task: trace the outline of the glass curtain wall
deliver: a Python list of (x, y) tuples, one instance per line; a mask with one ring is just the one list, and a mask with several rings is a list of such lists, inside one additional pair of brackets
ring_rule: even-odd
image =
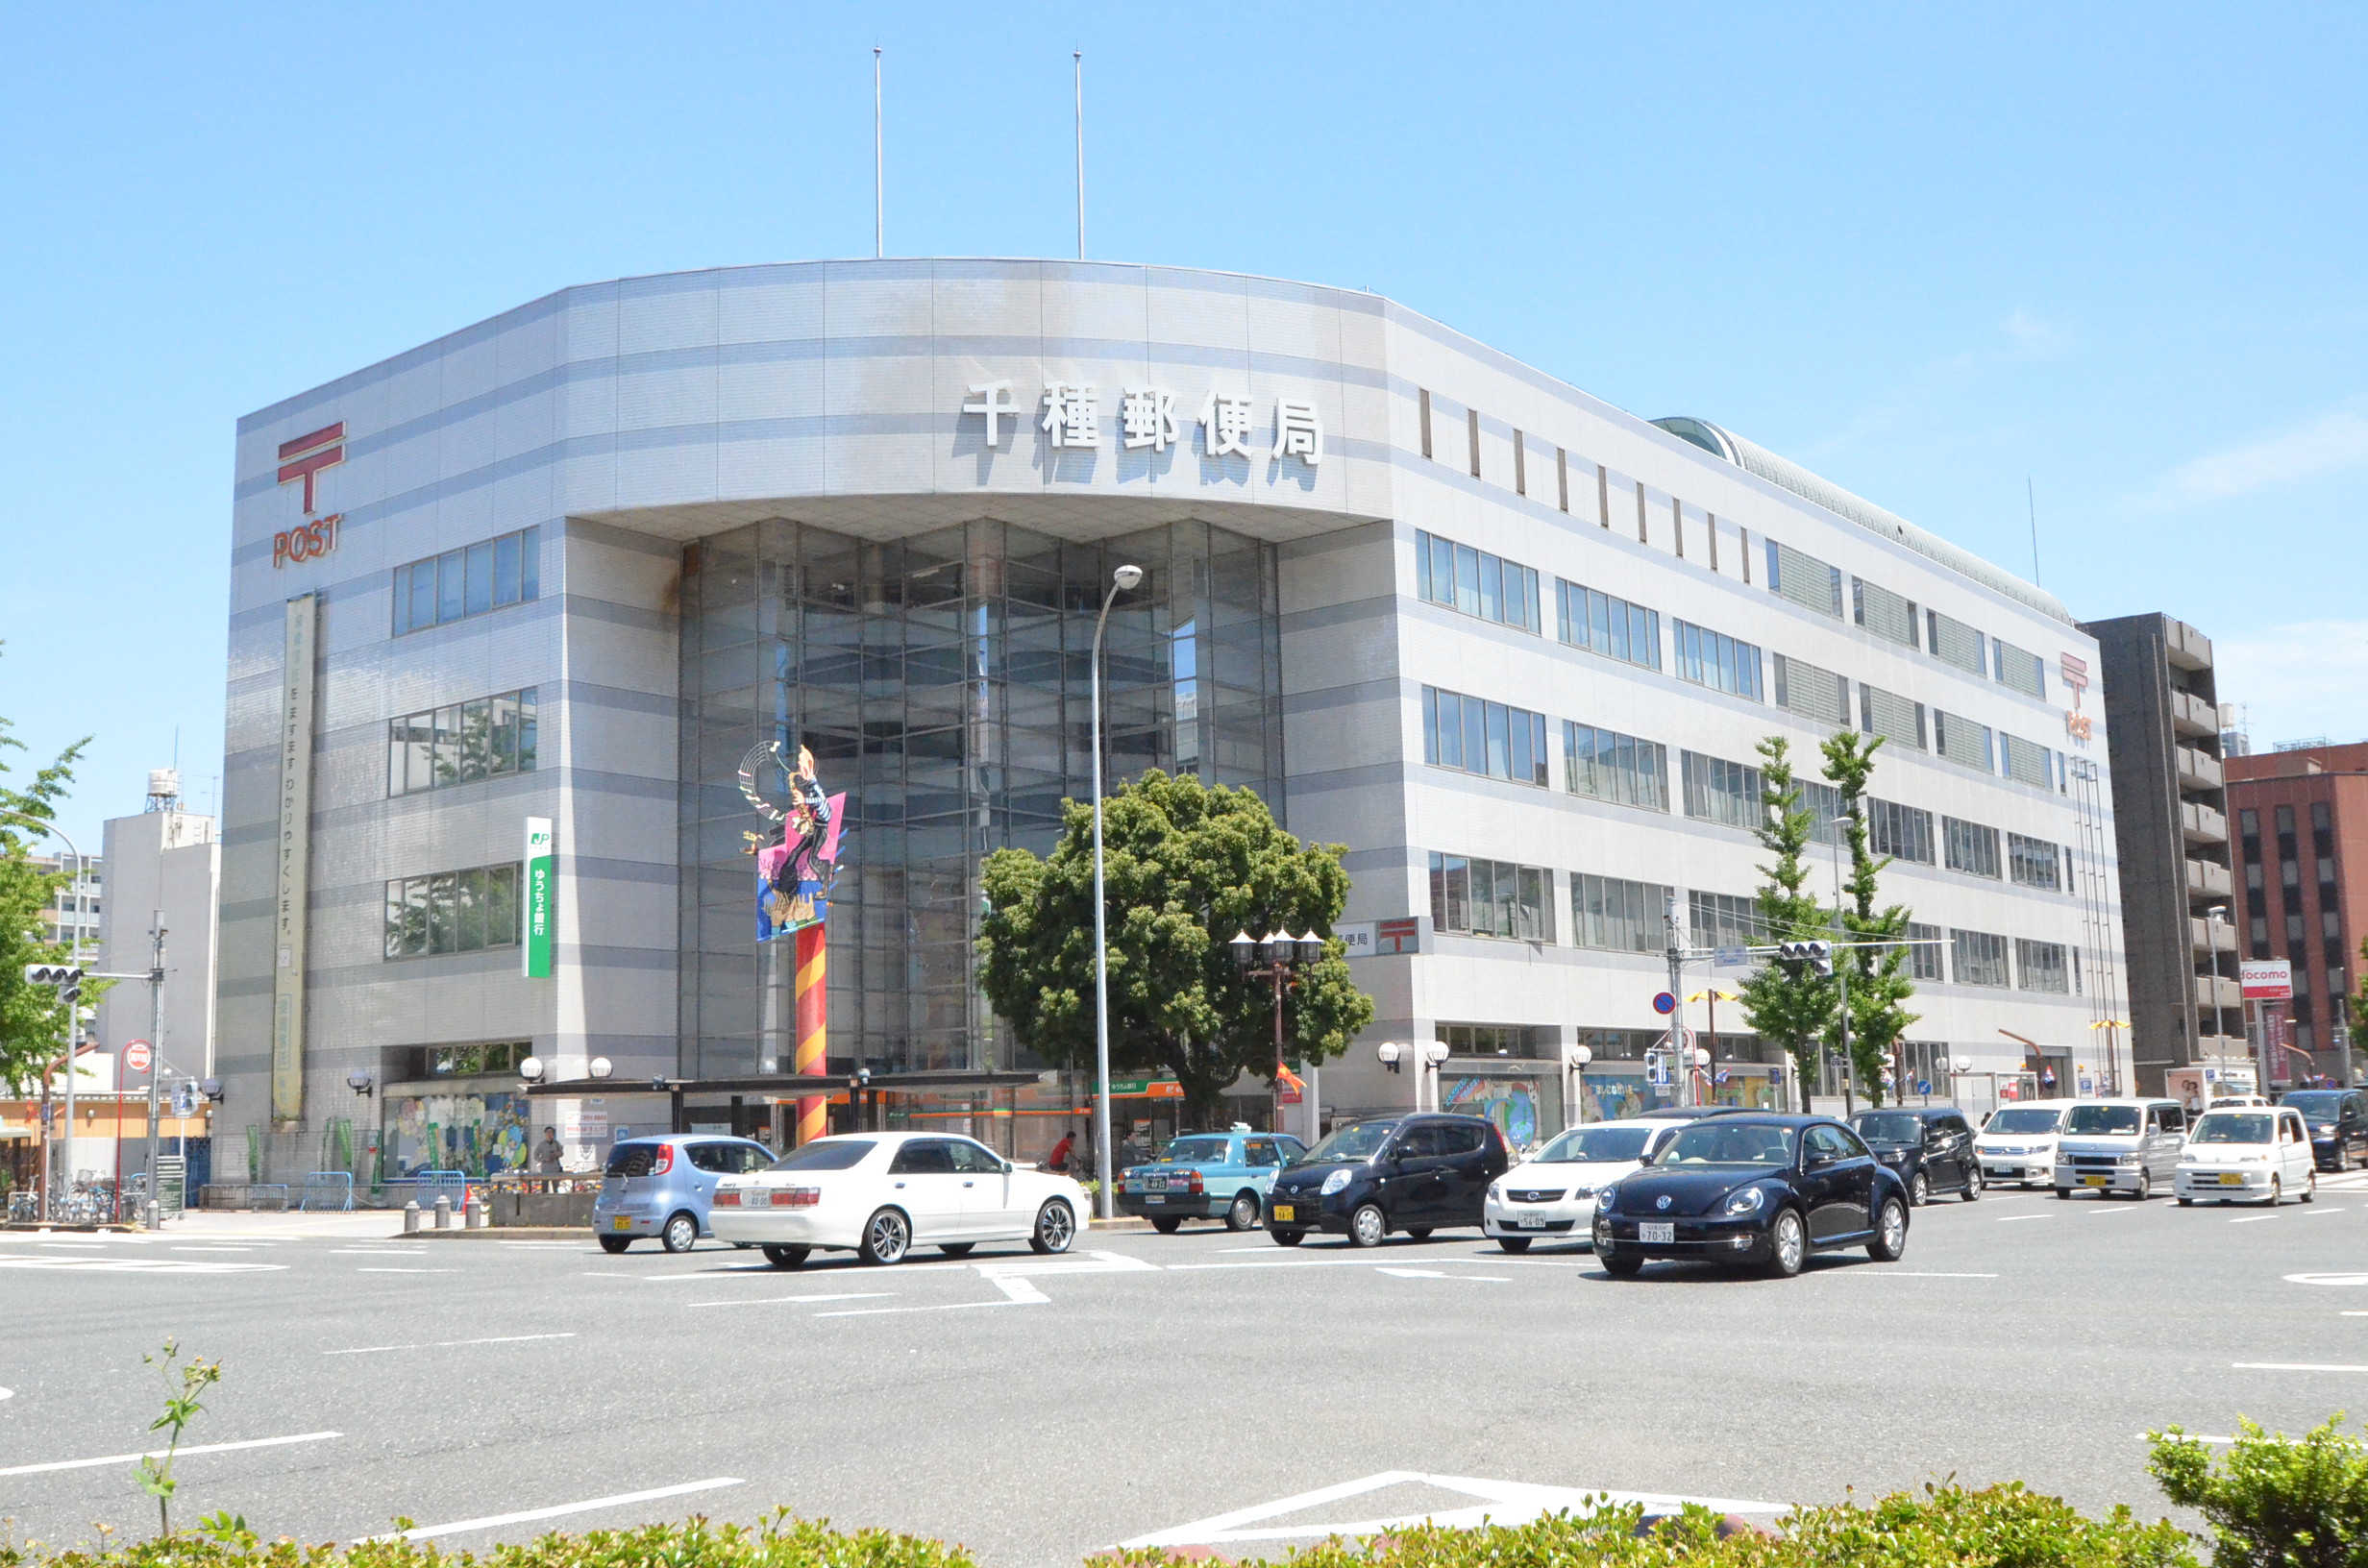
[[(1036, 1065), (995, 1040), (995, 1023), (973, 981), (981, 858), (1006, 845), (1047, 853), (1059, 836), (1061, 802), (1091, 792), (1089, 662), (1095, 618), (1114, 567), (1128, 561), (1145, 569), (1146, 581), (1113, 607), (1104, 645), (1104, 769), (1112, 784), (1153, 767), (1255, 790), (1281, 815), (1281, 723), (1276, 565), (1273, 548), (1195, 521), (1083, 545), (987, 519), (883, 544), (788, 521), (766, 522), (689, 545), (683, 552), (680, 655), (681, 1070), (700, 1077), (790, 1069), (791, 942), (754, 943), (753, 865), (745, 834), (765, 827), (739, 794), (734, 773), (750, 747), (774, 739), (793, 763), (801, 744), (812, 752), (825, 790), (849, 796), (840, 874), (829, 917), (829, 1071), (1010, 1068)], [(783, 780), (759, 780), (779, 800)]]

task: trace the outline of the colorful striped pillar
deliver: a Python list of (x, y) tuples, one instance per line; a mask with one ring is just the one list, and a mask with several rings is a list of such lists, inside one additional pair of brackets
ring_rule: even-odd
[[(796, 931), (794, 1070), (801, 1075), (819, 1075), (826, 1071), (826, 926), (820, 921)], [(802, 1145), (827, 1134), (827, 1095), (812, 1095), (799, 1099), (796, 1142)]]

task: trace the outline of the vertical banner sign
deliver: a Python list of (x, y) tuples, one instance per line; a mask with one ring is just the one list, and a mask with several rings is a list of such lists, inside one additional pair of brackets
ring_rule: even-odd
[(522, 956), (524, 976), (530, 978), (549, 978), (553, 972), (555, 870), (552, 820), (532, 816), (526, 820), (524, 939)]
[(274, 1120), (299, 1120), (303, 1112), (306, 943), (308, 905), (308, 832), (318, 595), (305, 594), (286, 600), (280, 716), (281, 720), (271, 1108)]

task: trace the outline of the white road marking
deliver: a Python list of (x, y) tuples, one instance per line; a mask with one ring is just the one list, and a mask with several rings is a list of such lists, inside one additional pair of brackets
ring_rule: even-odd
[(872, 1299), (892, 1296), (894, 1292), (848, 1292), (768, 1298), (753, 1298), (689, 1303), (683, 1305), (692, 1308), (731, 1307), (750, 1305), (794, 1304), (827, 1302), (851, 1299)]
[(1027, 1278), (1017, 1276), (998, 1276), (993, 1280), (1011, 1301), (1018, 1304), (1049, 1304), (1049, 1299)]
[(1851, 1268), (1828, 1271), (1838, 1277), (1844, 1275), (1871, 1277), (1889, 1277), (1966, 1279), (1994, 1279), (2000, 1277), (1995, 1273), (1920, 1271), (1905, 1271), (1888, 1268)]
[(2264, 1213), (2232, 1218), (2229, 1223), (2250, 1223), (2283, 1218), (2283, 1214), (2272, 1213)]
[(2011, 1222), (2031, 1220), (2047, 1220), (2058, 1216), (2052, 1213), (2038, 1213), (2035, 1214), (2021, 1214), (2010, 1216), (2003, 1216), (1998, 1222)]
[[(1370, 1535), (1426, 1521), (1444, 1527), (1467, 1528), (1479, 1525), (1484, 1517), (1500, 1525), (1518, 1525), (1559, 1508), (1585, 1515), (1604, 1503), (1641, 1503), (1649, 1512), (1674, 1511), (1676, 1506), (1690, 1501), (1716, 1512), (1777, 1514), (1790, 1511), (1791, 1505), (1753, 1501), (1596, 1490), (1397, 1471), (1389, 1471), (1139, 1536), (1118, 1544), (1128, 1549), (1313, 1538), (1333, 1534)], [(1409, 1482), (1475, 1498), (1474, 1507), (1436, 1510), (1427, 1513), (1263, 1530), (1246, 1528), (1284, 1515), (1320, 1507)]]
[(158, 1258), (100, 1258), (69, 1257), (63, 1259), (22, 1256), (0, 1256), (0, 1267), (69, 1269), (89, 1272), (135, 1272), (224, 1273), (247, 1271), (284, 1270), (288, 1265), (259, 1262), (214, 1262)]
[(745, 1483), (738, 1478), (714, 1478), (703, 1481), (506, 1514), (417, 1528), (387, 1534), (359, 1538), (355, 1544), (405, 1539), (417, 1540), (440, 1535), (522, 1523), (673, 1497)]
[[(720, 1276), (730, 1274), (777, 1275), (781, 1272), (764, 1264), (677, 1275), (624, 1274), (611, 1271), (584, 1271), (582, 1277), (632, 1283), (675, 1283), (716, 1282)], [(896, 1264), (896, 1270), (900, 1275), (926, 1271), (968, 1270), (974, 1266), (969, 1262), (948, 1262)]]
[(2321, 1363), (2231, 1363), (2233, 1368), (2288, 1371), (2368, 1373), (2368, 1365)]
[[(154, 1450), (80, 1459), (49, 1462), (0, 1468), (0, 1476), (43, 1473), (130, 1463), (145, 1458), (163, 1457), (168, 1450)], [(318, 1432), (309, 1433), (205, 1445), (185, 1445), (178, 1450), (179, 1457), (319, 1441), (341, 1437), (339, 1432)]]
[(1004, 1277), (994, 1281), (1003, 1293), (1004, 1299), (890, 1309), (858, 1309), (813, 1314), (816, 1319), (866, 1315), (888, 1315), (945, 1311), (1002, 1308), (1023, 1305), (1050, 1305), (1049, 1300), (1025, 1278)]
[(1128, 1255), (1104, 1250), (1069, 1258), (1027, 1257), (982, 1262), (974, 1265), (982, 1277), (992, 1279), (1009, 1276), (1043, 1277), (1117, 1272), (1161, 1271), (1161, 1266)]
[(358, 1273), (397, 1274), (444, 1274), (456, 1271), (452, 1269), (438, 1268), (419, 1268), (382, 1266), (364, 1266), (355, 1270)]
[(1450, 1279), (1497, 1283), (1510, 1283), (1509, 1277), (1478, 1276), (1450, 1273), (1435, 1269), (1376, 1265), (1376, 1272), (1394, 1277), (1410, 1279)]
[(330, 1356), (378, 1353), (427, 1348), (450, 1348), (474, 1345), (530, 1341), (576, 1337), (575, 1332), (566, 1332), (486, 1337), (462, 1340), (330, 1350), (321, 1353)]
[(2322, 1286), (2368, 1286), (2368, 1273), (2345, 1272), (2330, 1273), (2304, 1273), (2282, 1276), (2289, 1283)]
[(13, 1390), (0, 1386), (0, 1400), (5, 1400), (13, 1397)]
[(2340, 1208), (2322, 1208), (2314, 1206), (2308, 1213), (2312, 1215), (2321, 1215), (2340, 1213), (2348, 1211)]
[(2338, 1315), (2349, 1316), (2368, 1316), (2368, 1311), (2343, 1311)]
[(340, 1248), (331, 1249), (332, 1255), (420, 1257), (429, 1255), (424, 1247), (404, 1248)]
[(168, 1250), (179, 1253), (245, 1253), (255, 1249), (242, 1245), (182, 1245), (169, 1247)]

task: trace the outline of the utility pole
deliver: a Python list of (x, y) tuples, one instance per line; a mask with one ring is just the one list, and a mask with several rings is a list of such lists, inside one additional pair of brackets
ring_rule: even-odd
[(160, 1220), (158, 1182), (159, 1144), (160, 1134), (159, 1090), (163, 1065), (160, 998), (165, 970), (164, 962), (166, 929), (162, 923), (162, 910), (156, 910), (152, 923), (152, 963), (148, 980), (151, 995), (150, 1060), (147, 1115), (147, 1192), (144, 1227), (154, 1232)]
[(1682, 1108), (1692, 1105), (1692, 1064), (1684, 1044), (1682, 963), (1684, 955), (1676, 894), (1670, 894), (1665, 909), (1665, 947), (1669, 995), (1680, 1004), (1672, 1010), (1669, 1036), (1671, 1057), (1676, 1068), (1674, 1084), (1676, 1105)]

